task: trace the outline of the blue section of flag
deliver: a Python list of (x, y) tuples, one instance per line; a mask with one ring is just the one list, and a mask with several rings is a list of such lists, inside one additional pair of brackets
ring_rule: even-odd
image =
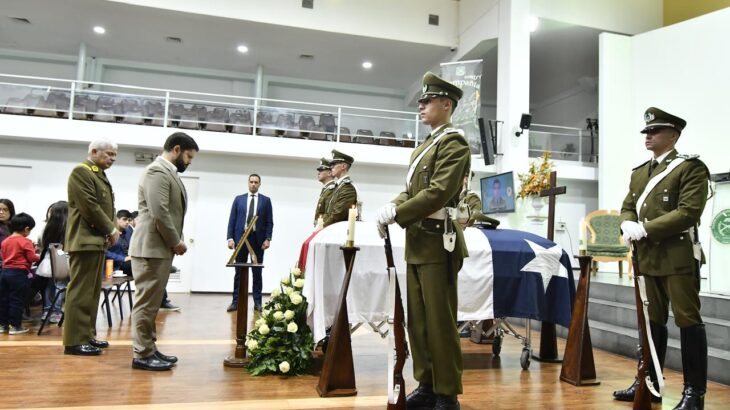
[(558, 276), (556, 271), (551, 278), (546, 292), (541, 274), (537, 272), (521, 271), (536, 255), (526, 240), (533, 242), (545, 248), (551, 248), (557, 244), (547, 239), (528, 232), (505, 229), (490, 230), (480, 229), (489, 240), (492, 251), (492, 262), (494, 270), (494, 282), (493, 307), (495, 317), (514, 317), (534, 319), (569, 327), (573, 303), (575, 296), (575, 285), (572, 272), (571, 257), (563, 250), (560, 262), (567, 270), (568, 278)]

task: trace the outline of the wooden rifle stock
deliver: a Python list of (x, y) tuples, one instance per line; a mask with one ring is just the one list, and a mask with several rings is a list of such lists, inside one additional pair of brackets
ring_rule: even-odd
[(651, 394), (647, 383), (651, 383), (650, 378), (650, 368), (652, 361), (647, 325), (647, 319), (644, 314), (644, 302), (641, 295), (640, 288), (640, 283), (643, 279), (638, 260), (636, 242), (632, 240), (631, 245), (632, 256), (631, 255), (634, 277), (635, 297), (638, 325), (640, 336), (640, 341), (641, 359), (638, 364), (637, 373), (637, 384), (633, 404), (633, 410), (640, 410), (651, 409)]
[(388, 386), (389, 391), (398, 391), (398, 396), (393, 404), (390, 399), (387, 406), (388, 410), (406, 410), (405, 395), (405, 382), (402, 374), (408, 352), (407, 342), (405, 336), (405, 328), (404, 313), (399, 285), (395, 267), (389, 231), (387, 226), (384, 227), (385, 237), (385, 252), (389, 275), (394, 275), (395, 291), (395, 299), (393, 302), (393, 317), (388, 317), (392, 322), (390, 329), (393, 333), (390, 337), (393, 337), (395, 342), (395, 351), (387, 353), (390, 355), (395, 355), (395, 363), (392, 370), (392, 385)]

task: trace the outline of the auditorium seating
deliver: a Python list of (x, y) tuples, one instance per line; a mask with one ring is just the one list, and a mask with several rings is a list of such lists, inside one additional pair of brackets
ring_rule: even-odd
[[(165, 100), (159, 96), (137, 96), (129, 94), (118, 94), (92, 89), (85, 89), (74, 92), (73, 119), (163, 127), (165, 123)], [(190, 130), (202, 130), (243, 134), (253, 134), (252, 110), (239, 108), (222, 103), (204, 104), (191, 101), (171, 100), (167, 108), (167, 126)], [(309, 113), (282, 108), (262, 106), (257, 112), (256, 135), (327, 141), (336, 141), (337, 117), (335, 113)], [(40, 91), (36, 89), (21, 98), (16, 95), (9, 97), (0, 108), (0, 112), (7, 114), (29, 115), (52, 118), (68, 118), (71, 95), (71, 90)], [(360, 128), (353, 135), (348, 126), (340, 128), (339, 142), (415, 148), (414, 140), (398, 139), (392, 131), (381, 131), (376, 138), (372, 129)]]

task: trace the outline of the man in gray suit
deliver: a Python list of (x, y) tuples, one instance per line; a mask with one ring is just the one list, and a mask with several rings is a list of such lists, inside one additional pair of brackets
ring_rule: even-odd
[(130, 245), (129, 254), (132, 258), (132, 270), (136, 288), (136, 301), (132, 312), (133, 334), (133, 368), (145, 370), (170, 370), (178, 360), (177, 357), (165, 355), (157, 350), (155, 321), (169, 277), (170, 269), (174, 255), (183, 255), (187, 249), (183, 239), (183, 225), (187, 199), (185, 188), (178, 174), (185, 171), (199, 149), (195, 141), (187, 134), (178, 132), (169, 136), (164, 145), (163, 153), (151, 164), (147, 167), (140, 180), (138, 190), (138, 203), (139, 217)]

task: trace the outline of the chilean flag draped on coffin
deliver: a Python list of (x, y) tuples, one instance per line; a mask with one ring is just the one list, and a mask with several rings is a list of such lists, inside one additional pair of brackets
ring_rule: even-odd
[(491, 248), (494, 277), (493, 309), (495, 317), (516, 317), (536, 319), (569, 327), (573, 302), (575, 297), (575, 286), (571, 264), (571, 257), (559, 246), (547, 239), (528, 232), (505, 229), (490, 230), (479, 229), (487, 238)]

